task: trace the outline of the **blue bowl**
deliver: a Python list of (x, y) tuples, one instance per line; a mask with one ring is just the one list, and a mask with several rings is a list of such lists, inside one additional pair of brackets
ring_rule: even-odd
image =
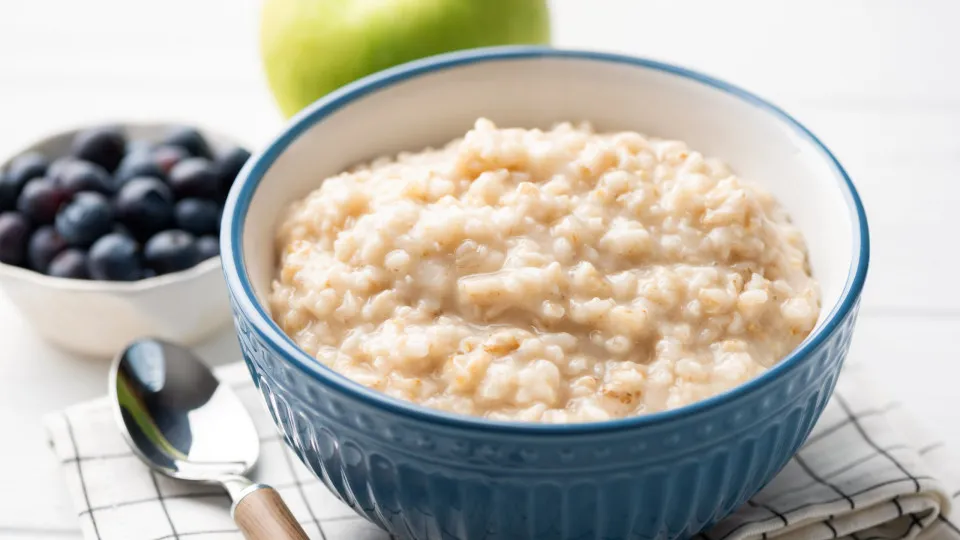
[[(736, 87), (702, 74), (657, 62), (619, 55), (523, 47), (474, 50), (434, 57), (375, 74), (328, 95), (295, 117), (272, 144), (249, 162), (231, 192), (224, 215), (222, 259), (242, 351), (251, 374), (287, 443), (328, 488), (364, 517), (399, 537), (420, 539), (675, 538), (688, 536), (723, 518), (770, 480), (803, 443), (832, 392), (851, 339), (869, 255), (866, 217), (855, 188), (837, 161), (815, 136), (780, 109)], [(299, 349), (270, 318), (266, 302), (276, 262), (273, 238), (279, 216), (289, 202), (304, 196), (325, 178), (358, 161), (402, 150), (415, 150), (462, 135), (479, 115), (503, 125), (544, 126), (559, 120), (590, 120), (600, 129), (628, 129), (684, 140), (703, 153), (721, 157), (743, 176), (761, 182), (781, 200), (808, 240), (813, 270), (823, 289), (823, 312), (814, 333), (789, 356), (762, 375), (724, 394), (676, 410), (600, 423), (549, 425), (499, 422), (429, 410), (370, 390), (323, 366)]]

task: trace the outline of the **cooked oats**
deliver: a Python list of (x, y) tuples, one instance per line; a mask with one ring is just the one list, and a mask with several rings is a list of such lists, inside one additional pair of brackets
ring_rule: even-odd
[(649, 138), (634, 132), (597, 133), (587, 124), (562, 123), (550, 130), (502, 129), (482, 118), (464, 137), (438, 149), (385, 157), (324, 180), (319, 188), (291, 207), (278, 232), (280, 263), (270, 298), (272, 316), (302, 349), (333, 369), (366, 386), (427, 407), (495, 419), (555, 423), (605, 420), (677, 408), (728, 390), (760, 374), (795, 348), (812, 331), (819, 314), (819, 288), (810, 274), (803, 237), (774, 198), (757, 185), (737, 177), (723, 162), (702, 156), (682, 142)]

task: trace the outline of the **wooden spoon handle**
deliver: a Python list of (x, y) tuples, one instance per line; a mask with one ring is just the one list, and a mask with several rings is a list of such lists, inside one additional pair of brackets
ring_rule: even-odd
[(243, 494), (235, 504), (233, 510), (233, 518), (247, 540), (309, 540), (306, 534), (292, 514), (276, 490), (268, 486), (257, 484)]

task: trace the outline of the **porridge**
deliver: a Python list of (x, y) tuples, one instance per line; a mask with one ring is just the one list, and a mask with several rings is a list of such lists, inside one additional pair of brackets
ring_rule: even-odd
[(812, 331), (819, 314), (819, 288), (811, 276), (802, 235), (771, 194), (733, 174), (722, 162), (702, 156), (681, 142), (648, 138), (634, 132), (596, 133), (589, 125), (559, 124), (549, 131), (499, 128), (483, 118), (463, 137), (441, 148), (381, 158), (333, 177), (288, 210), (278, 231), (279, 267), (269, 300), (273, 318), (300, 347), (326, 365), (365, 386), (432, 408), (495, 419), (557, 423), (598, 421), (677, 408), (730, 389), (762, 373), (797, 346)]

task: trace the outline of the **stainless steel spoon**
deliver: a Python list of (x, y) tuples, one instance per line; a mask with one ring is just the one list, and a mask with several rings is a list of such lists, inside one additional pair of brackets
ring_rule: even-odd
[(275, 490), (263, 484), (255, 484), (243, 476), (255, 463), (259, 454), (259, 438), (248, 412), (230, 388), (221, 384), (206, 366), (184, 347), (147, 338), (130, 344), (115, 360), (111, 371), (109, 391), (121, 431), (135, 453), (155, 471), (175, 479), (223, 485), (233, 501), (231, 513), (242, 533), (248, 540), (308, 540), (307, 536)]

